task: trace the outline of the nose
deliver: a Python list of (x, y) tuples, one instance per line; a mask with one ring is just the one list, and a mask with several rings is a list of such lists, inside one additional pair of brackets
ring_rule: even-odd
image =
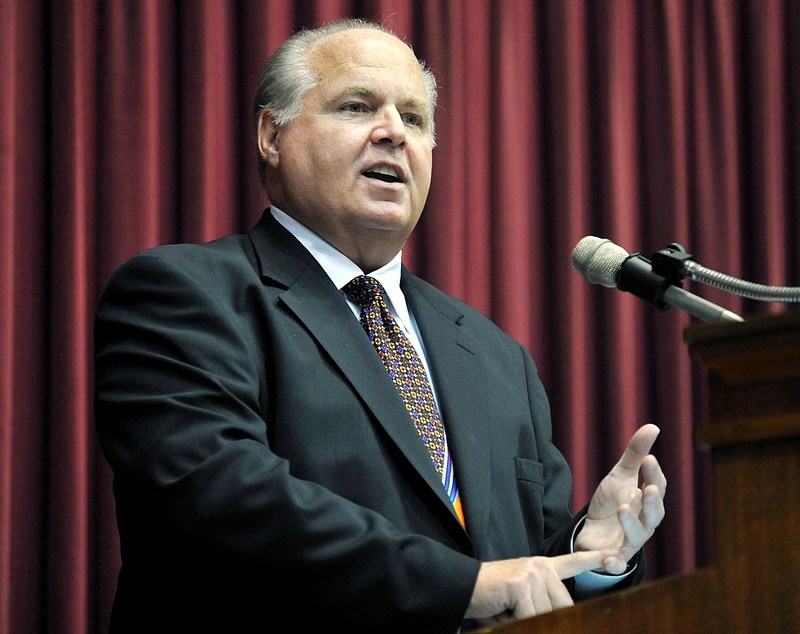
[(399, 145), (404, 142), (406, 132), (405, 125), (399, 112), (394, 106), (386, 106), (377, 112), (376, 116), (375, 125), (372, 131), (371, 138), (373, 143), (389, 144), (393, 146)]

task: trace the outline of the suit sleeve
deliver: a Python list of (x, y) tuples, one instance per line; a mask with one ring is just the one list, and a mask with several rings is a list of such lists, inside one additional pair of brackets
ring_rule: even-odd
[(376, 623), (395, 622), (409, 631), (455, 631), (467, 606), (480, 563), (423, 536), (402, 533), (375, 512), (352, 503), (317, 484), (292, 477), (290, 464), (269, 450), (267, 421), (260, 404), (279, 395), (263, 394), (265, 384), (253, 328), (242, 328), (241, 315), (248, 311), (248, 290), (225, 283), (237, 275), (254, 275), (233, 263), (202, 269), (180, 251), (158, 250), (134, 256), (115, 273), (103, 294), (95, 322), (96, 386), (96, 422), (101, 446), (113, 470), (120, 519), (135, 517), (134, 526), (120, 524), (120, 533), (136, 531), (135, 522), (157, 525), (159, 531), (177, 536), (173, 542), (183, 548), (183, 542), (262, 572), (294, 583), (328, 611), (332, 620), (352, 621), (353, 613)]

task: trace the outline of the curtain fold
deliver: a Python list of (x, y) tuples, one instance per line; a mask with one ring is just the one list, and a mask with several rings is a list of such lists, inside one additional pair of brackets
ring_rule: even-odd
[(94, 473), (94, 436), (91, 421), (91, 323), (93, 311), (94, 231), (97, 214), (98, 148), (97, 118), (99, 99), (97, 64), (99, 48), (99, 16), (94, 7), (78, 0), (55, 4), (48, 18), (52, 46), (48, 50), (50, 81), (45, 110), (38, 115), (48, 123), (46, 165), (50, 197), (43, 212), (51, 233), (45, 264), (48, 276), (47, 341), (48, 358), (47, 423), (45, 430), (47, 488), (45, 589), (47, 608), (44, 626), (49, 630), (86, 631), (90, 623), (89, 605), (94, 595), (94, 571), (90, 566), (91, 538), (98, 501), (90, 492)]
[(42, 166), (47, 148), (41, 135), (42, 119), (45, 115), (45, 79), (40, 71), (46, 66), (42, 7), (37, 3), (12, 3), (0, 0), (0, 238), (2, 242), (0, 272), (0, 631), (11, 632), (21, 623), (39, 630), (45, 583), (43, 564), (46, 558), (47, 486), (49, 477), (46, 469), (47, 370), (49, 361), (46, 342), (48, 325), (46, 296), (48, 283), (45, 265), (49, 232), (41, 212), (47, 201), (46, 180)]
[[(440, 82), (433, 186), (419, 227), (403, 252), (409, 268), (489, 315), (532, 351), (551, 399), (555, 438), (574, 470), (576, 507), (583, 505), (640, 423), (653, 421), (663, 429), (655, 450), (669, 478), (666, 520), (648, 547), (650, 579), (690, 570), (712, 559), (707, 455), (693, 447), (693, 430), (707, 418), (704, 378), (688, 357), (682, 333), (694, 320), (676, 310), (660, 312), (629, 294), (591, 286), (570, 268), (571, 250), (584, 235), (599, 235), (647, 256), (677, 241), (709, 268), (765, 284), (799, 285), (800, 268), (800, 3), (790, 0), (271, 0), (181, 2), (152, 0), (0, 0), (0, 300), (0, 632), (104, 632), (120, 563), (109, 471), (96, 444), (92, 416), (92, 318), (97, 297), (113, 269), (138, 250), (166, 242), (203, 241), (252, 227), (265, 205), (256, 171), (252, 98), (262, 62), (295, 29), (348, 15), (385, 20), (427, 60)], [(687, 281), (687, 289), (746, 316), (792, 308), (755, 302)]]

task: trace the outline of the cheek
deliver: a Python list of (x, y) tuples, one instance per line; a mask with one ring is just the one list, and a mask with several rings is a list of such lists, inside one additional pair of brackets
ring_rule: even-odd
[(338, 176), (343, 176), (347, 168), (351, 164), (341, 151), (336, 150), (341, 147), (337, 138), (328, 136), (324, 143), (310, 142), (302, 146), (292, 157), (292, 166), (299, 172), (314, 179), (328, 179)]
[(432, 163), (430, 154), (426, 157), (422, 157), (417, 163), (415, 167), (415, 174), (416, 188), (420, 195), (423, 197), (427, 196), (431, 183)]

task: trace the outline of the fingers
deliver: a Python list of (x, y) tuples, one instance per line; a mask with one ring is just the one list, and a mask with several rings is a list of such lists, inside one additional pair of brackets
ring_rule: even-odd
[(648, 532), (647, 540), (653, 534), (662, 521), (665, 516), (664, 495), (664, 491), (655, 485), (648, 485), (644, 490), (642, 508), (640, 514), (640, 520)]
[(545, 577), (545, 582), (544, 586), (537, 586), (534, 588), (533, 599), (535, 614), (541, 614), (565, 607), (573, 606), (573, 601), (571, 596), (561, 580), (549, 575)]
[(626, 558), (641, 549), (653, 534), (664, 518), (665, 512), (663, 493), (657, 485), (648, 485), (643, 492), (641, 508), (638, 515), (630, 505), (622, 505), (618, 512), (619, 521), (624, 533), (624, 540), (621, 554)]
[(627, 504), (620, 508), (618, 515), (624, 534), (623, 548), (626, 550), (626, 554), (631, 554), (639, 550), (652, 534), (640, 519)]
[(617, 551), (602, 551), (585, 551), (553, 557), (536, 557), (530, 558), (530, 564), (540, 570), (531, 579), (532, 583), (530, 589), (531, 603), (521, 610), (519, 605), (513, 612), (516, 619), (543, 613), (573, 605), (572, 598), (562, 581), (593, 569), (605, 569), (608, 562), (616, 559)]
[(616, 559), (618, 550), (605, 551), (586, 551), (554, 557), (531, 557), (482, 563), (465, 618), (499, 619), (504, 615), (510, 615), (515, 619), (525, 618), (572, 605), (573, 600), (562, 580), (572, 577), (592, 569), (604, 569), (607, 563)]
[(515, 619), (523, 618), (574, 605), (572, 598), (562, 581), (593, 569), (604, 569), (606, 561), (616, 556), (617, 551), (585, 551), (553, 557), (537, 557), (527, 558), (526, 563), (530, 568), (527, 578), (527, 588), (521, 588), (521, 595), (511, 610)]
[(573, 577), (590, 570), (604, 568), (604, 561), (610, 556), (616, 555), (616, 551), (604, 550), (595, 550), (591, 551), (583, 551), (549, 558), (550, 564), (557, 576), (561, 580)]
[(618, 464), (619, 468), (642, 474), (642, 485), (633, 489), (628, 500), (630, 509), (619, 508), (618, 515), (626, 536), (626, 546), (641, 547), (653, 533), (662, 520), (665, 514), (663, 501), (666, 493), (667, 481), (656, 457), (649, 453), (660, 431), (655, 425), (649, 424), (643, 426), (635, 433)]
[(644, 488), (651, 485), (656, 487), (662, 499), (666, 495), (667, 482), (665, 474), (664, 474), (656, 457), (652, 455), (648, 455), (643, 460), (642, 464), (643, 482)]
[[(664, 498), (667, 486), (667, 480), (655, 456), (649, 455), (644, 458), (642, 466), (643, 480), (641, 491), (641, 503), (638, 518), (642, 525), (645, 533), (644, 541), (648, 540), (665, 516)], [(623, 524), (626, 535), (628, 531)]]
[(652, 447), (661, 430), (654, 424), (645, 424), (636, 431), (630, 441), (626, 449), (618, 462), (617, 466), (627, 471), (635, 472), (639, 470), (645, 457), (649, 454)]

